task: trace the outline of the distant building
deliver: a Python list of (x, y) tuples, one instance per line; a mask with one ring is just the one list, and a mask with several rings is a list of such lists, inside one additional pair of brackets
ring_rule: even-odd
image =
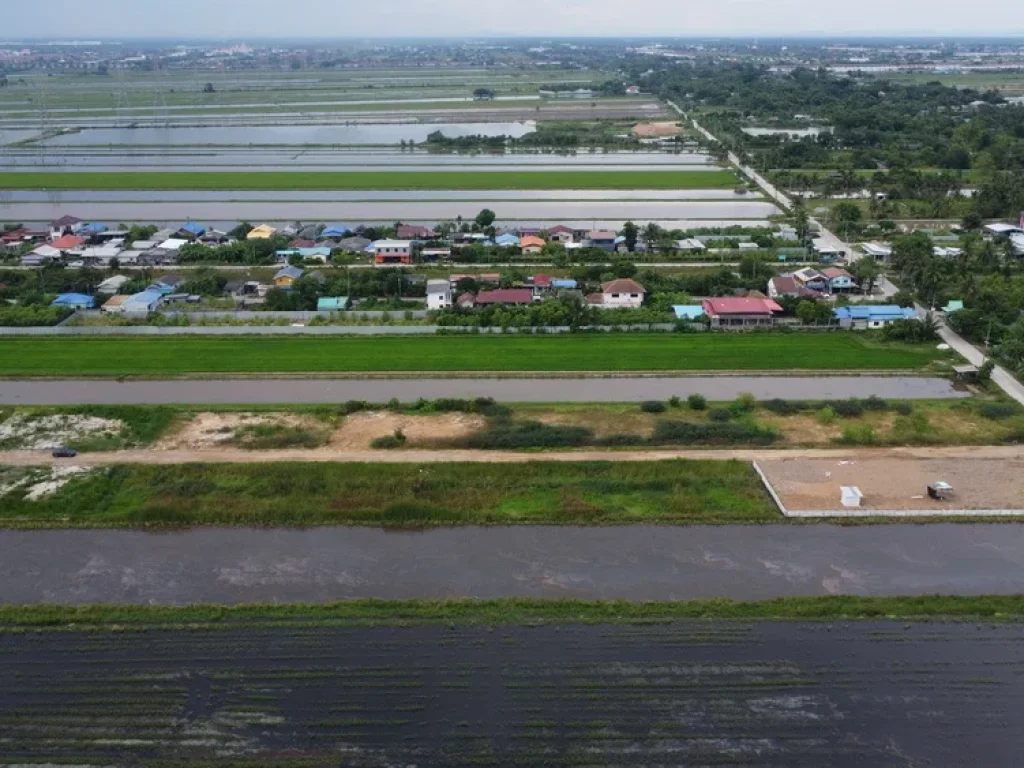
[(66, 293), (58, 296), (51, 302), (51, 306), (75, 309), (89, 309), (95, 306), (95, 301), (93, 297), (84, 294), (74, 293)]
[(601, 284), (601, 293), (588, 296), (586, 301), (592, 305), (610, 309), (615, 308), (638, 308), (642, 306), (647, 291), (642, 285), (631, 279), (621, 278)]
[(379, 265), (407, 265), (412, 263), (413, 245), (410, 240), (380, 240), (370, 244), (367, 248), (374, 253), (374, 264)]
[(427, 302), (427, 306), (428, 310), (438, 310), (450, 308), (452, 305), (452, 289), (450, 281), (442, 279), (437, 280), (428, 280), (426, 288)]
[(774, 315), (783, 311), (781, 306), (769, 298), (748, 298), (709, 298), (702, 302), (704, 313), (710, 319), (712, 328), (739, 328), (755, 326), (770, 326), (774, 324)]
[(839, 322), (841, 328), (848, 328), (856, 330), (873, 329), (881, 328), (899, 320), (908, 320), (916, 318), (916, 311), (911, 308), (904, 308), (894, 305), (855, 305), (834, 309), (834, 316)]

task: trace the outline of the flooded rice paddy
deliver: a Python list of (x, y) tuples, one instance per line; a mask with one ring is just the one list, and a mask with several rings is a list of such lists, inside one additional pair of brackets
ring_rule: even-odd
[(1019, 766), (1024, 754), (1024, 734), (1018, 726), (1024, 699), (1024, 630), (1018, 625), (684, 621), (650, 626), (353, 627), (225, 625), (197, 633), (164, 629), (0, 635), (0, 717), (4, 762), (137, 765), (155, 761), (244, 760), (246, 765), (348, 765), (657, 766), (670, 765), (800, 765), (845, 768), (934, 765)]

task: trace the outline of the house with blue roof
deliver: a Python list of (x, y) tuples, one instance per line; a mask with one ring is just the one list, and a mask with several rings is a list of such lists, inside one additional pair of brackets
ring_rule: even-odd
[(145, 314), (156, 311), (162, 303), (164, 298), (164, 294), (156, 290), (147, 290), (131, 296), (120, 305), (122, 313), (136, 313)]
[(278, 263), (284, 263), (296, 256), (304, 260), (314, 259), (325, 263), (329, 258), (331, 254), (331, 248), (322, 246), (321, 247), (305, 248), (296, 248), (276, 251), (275, 258)]
[(349, 305), (349, 297), (344, 296), (342, 297), (322, 297), (318, 299), (317, 308), (317, 312), (336, 312), (348, 310)]
[(520, 243), (520, 238), (514, 234), (508, 233), (498, 235), (495, 239), (495, 244), (501, 247), (518, 247)]
[(51, 302), (51, 306), (58, 307), (64, 307), (74, 309), (89, 309), (95, 307), (95, 301), (93, 297), (84, 294), (76, 293), (65, 293), (58, 296)]
[(100, 223), (87, 223), (80, 228), (79, 233), (87, 236), (100, 234), (107, 231), (108, 227), (104, 224)]
[(207, 232), (207, 228), (200, 224), (193, 222), (187, 222), (179, 227), (176, 233), (178, 236), (187, 239), (193, 239), (201, 237)]
[(296, 280), (300, 279), (305, 273), (303, 269), (293, 266), (286, 266), (279, 270), (274, 277), (274, 284), (279, 288), (286, 289), (290, 289)]
[(705, 314), (704, 309), (702, 305), (673, 305), (672, 308), (677, 320), (681, 320), (692, 321), (696, 320)]
[(916, 318), (916, 311), (912, 308), (903, 308), (896, 305), (855, 305), (834, 309), (834, 316), (839, 322), (841, 328), (859, 330), (883, 328), (887, 325), (900, 320), (911, 320)]
[(320, 234), (320, 238), (345, 237), (348, 233), (353, 231), (348, 225), (341, 223), (335, 223), (327, 226)]
[(560, 278), (553, 278), (551, 281), (551, 288), (554, 290), (576, 290), (578, 287), (577, 280)]

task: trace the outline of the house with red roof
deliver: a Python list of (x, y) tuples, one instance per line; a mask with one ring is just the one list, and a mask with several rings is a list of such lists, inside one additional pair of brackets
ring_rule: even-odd
[(476, 306), (503, 305), (527, 305), (532, 303), (534, 299), (532, 289), (526, 288), (509, 288), (507, 289), (499, 289), (488, 291), (481, 291), (475, 297), (474, 302)]
[(703, 299), (702, 306), (705, 314), (710, 320), (712, 328), (742, 328), (774, 325), (774, 315), (783, 311), (782, 307), (772, 299), (747, 297), (747, 298), (724, 297)]
[(434, 231), (427, 227), (418, 225), (402, 225), (397, 228), (397, 239), (402, 240), (431, 240), (436, 239), (437, 235)]
[(50, 243), (51, 247), (63, 252), (77, 248), (85, 244), (86, 239), (82, 237), (74, 235), (64, 235)]
[(521, 238), (519, 244), (523, 255), (532, 255), (540, 253), (546, 243), (542, 238), (531, 235), (526, 235)]
[(820, 298), (820, 294), (807, 288), (792, 276), (792, 275), (775, 275), (768, 281), (767, 290), (767, 296), (774, 300), (783, 297), (788, 297), (812, 299)]

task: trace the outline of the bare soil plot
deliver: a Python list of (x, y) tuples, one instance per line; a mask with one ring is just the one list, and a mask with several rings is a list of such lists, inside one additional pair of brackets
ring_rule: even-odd
[(197, 414), (194, 418), (182, 421), (175, 431), (160, 441), (153, 449), (163, 451), (208, 449), (237, 443), (246, 432), (256, 427), (284, 427), (304, 429), (322, 429), (324, 425), (312, 417), (286, 413), (217, 413), (206, 412)]
[[(792, 458), (759, 462), (760, 467), (788, 510), (825, 510), (846, 511), (840, 500), (840, 486), (856, 486), (864, 493), (862, 509), (891, 510), (927, 510), (940, 514), (949, 510), (1024, 510), (1024, 460), (987, 458), (927, 459), (875, 458)], [(955, 497), (948, 501), (935, 501), (927, 497), (927, 485), (940, 480), (953, 485)]]
[(486, 420), (478, 414), (452, 413), (425, 416), (403, 414), (385, 411), (368, 411), (349, 415), (329, 440), (332, 448), (367, 449), (374, 439), (394, 434), (399, 429), (406, 435), (408, 447), (426, 447), (464, 437), (482, 428)]

